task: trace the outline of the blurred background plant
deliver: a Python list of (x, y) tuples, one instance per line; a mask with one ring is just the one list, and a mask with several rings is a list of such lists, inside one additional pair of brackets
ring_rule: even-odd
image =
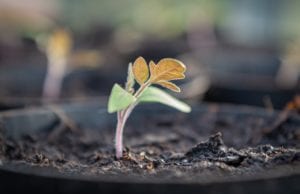
[(41, 97), (47, 64), (47, 53), (40, 49), (49, 35), (58, 28), (67, 28), (73, 36), (72, 56), (68, 60), (69, 73), (64, 77), (61, 97), (95, 96), (107, 95), (114, 82), (125, 80), (121, 72), (126, 71), (127, 64), (138, 56), (144, 56), (147, 60), (152, 59), (157, 61), (164, 57), (173, 57), (181, 59), (188, 66), (187, 81), (181, 84), (183, 89), (182, 96), (196, 102), (200, 100), (222, 102), (238, 103), (263, 106), (272, 104), (275, 108), (282, 108), (299, 90), (299, 76), (300, 62), (298, 55), (298, 49), (290, 49), (299, 47), (300, 29), (298, 22), (300, 10), (300, 2), (296, 0), (230, 0), (226, 1), (206, 0), (183, 1), (177, 0), (155, 0), (149, 1), (127, 0), (119, 1), (97, 0), (82, 1), (76, 0), (24, 0), (20, 1), (12, 0), (0, 0), (0, 97)]

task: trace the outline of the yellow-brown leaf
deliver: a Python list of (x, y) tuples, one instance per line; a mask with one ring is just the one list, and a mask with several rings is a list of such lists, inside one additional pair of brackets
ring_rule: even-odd
[(47, 48), (47, 53), (53, 57), (60, 58), (65, 58), (69, 55), (72, 48), (72, 39), (70, 33), (64, 29), (56, 29), (51, 35), (49, 38)]
[(170, 58), (167, 58), (160, 60), (156, 66), (153, 61), (150, 62), (150, 66), (151, 78), (150, 76), (151, 83), (156, 83), (160, 81), (166, 81), (184, 79), (185, 77), (184, 73), (186, 70), (186, 68), (184, 64), (180, 61), (175, 59)]
[(179, 92), (181, 91), (179, 87), (175, 84), (171, 82), (167, 81), (158, 81), (160, 82), (156, 82), (156, 84), (160, 85), (175, 92)]
[(132, 68), (134, 76), (137, 82), (141, 85), (146, 82), (149, 76), (149, 69), (147, 64), (144, 58), (142, 57), (138, 57), (135, 61)]
[(152, 75), (156, 73), (154, 73), (156, 66), (156, 64), (151, 60), (149, 64), (150, 74), (150, 78), (151, 80), (153, 76)]

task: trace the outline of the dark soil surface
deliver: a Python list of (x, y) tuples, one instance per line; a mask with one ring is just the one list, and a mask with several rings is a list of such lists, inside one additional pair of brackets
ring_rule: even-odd
[[(120, 160), (115, 160), (113, 143), (114, 133), (113, 127), (109, 127), (99, 130), (83, 128), (71, 128), (62, 122), (58, 123), (49, 130), (25, 136), (18, 140), (10, 138), (0, 138), (0, 145), (3, 145), (0, 151), (3, 164), (9, 163), (39, 167), (46, 167), (58, 173), (83, 175), (96, 178), (118, 178), (123, 177), (140, 181), (147, 180), (158, 181), (156, 180), (187, 182), (208, 182), (212, 181), (246, 179), (254, 176), (265, 177), (284, 174), (300, 173), (300, 126), (290, 121), (289, 116), (277, 123), (278, 119), (269, 120), (257, 117), (248, 117), (235, 115), (217, 114), (217, 109), (212, 107), (208, 112), (196, 116), (193, 121), (186, 119), (184, 115), (179, 113), (162, 115), (159, 119), (150, 117), (133, 117), (125, 129), (125, 138), (124, 142), (127, 147), (124, 151), (124, 157)], [(273, 129), (266, 130), (269, 126)]]

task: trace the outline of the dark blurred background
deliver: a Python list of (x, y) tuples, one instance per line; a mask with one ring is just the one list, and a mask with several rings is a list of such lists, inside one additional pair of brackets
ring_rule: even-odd
[(128, 0), (119, 1), (99, 0), (82, 1), (78, 0), (0, 0), (0, 104), (20, 102), (25, 98), (41, 98), (49, 59), (52, 51), (46, 50), (48, 41), (56, 29), (65, 29), (73, 42), (59, 97), (66, 98), (100, 96), (107, 96), (114, 82), (124, 83), (127, 65), (137, 57), (142, 56), (149, 60), (157, 61), (165, 57), (173, 57), (182, 60), (188, 67), (188, 79), (180, 83), (184, 91), (178, 96), (194, 102), (221, 102), (254, 105), (270, 108), (283, 108), (299, 91), (300, 53), (300, 27), (299, 23), (300, 9), (300, 1), (294, 0), (229, 0), (225, 1), (203, 0), (186, 1), (178, 0), (154, 0), (150, 1)]

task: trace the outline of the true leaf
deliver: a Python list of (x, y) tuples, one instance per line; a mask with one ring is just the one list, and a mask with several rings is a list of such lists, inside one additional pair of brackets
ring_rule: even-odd
[(160, 81), (155, 83), (157, 84), (164, 87), (169, 89), (175, 92), (179, 92), (181, 91), (179, 87), (175, 84), (171, 82), (167, 81)]
[(142, 57), (138, 57), (135, 61), (133, 65), (133, 70), (132, 68), (134, 76), (137, 82), (141, 85), (148, 79), (149, 75), (149, 69), (147, 64), (144, 58)]
[(160, 81), (168, 81), (173, 80), (184, 79), (185, 77), (184, 73), (186, 70), (186, 68), (184, 64), (178, 60), (169, 58), (166, 58), (159, 61), (158, 64), (155, 64), (155, 63), (151, 61), (150, 64), (150, 71), (151, 75), (150, 79), (151, 83), (156, 83)]
[(125, 90), (119, 85), (118, 84), (114, 84), (114, 85), (111, 92), (108, 103), (108, 112), (111, 113), (119, 111), (126, 108), (127, 107), (136, 101), (136, 98), (131, 94)]
[(167, 93), (160, 89), (152, 86), (150, 86), (144, 91), (138, 99), (139, 102), (158, 102), (169, 106), (179, 110), (180, 111), (185, 112), (187, 113), (191, 111), (191, 107), (185, 103), (173, 97)]

